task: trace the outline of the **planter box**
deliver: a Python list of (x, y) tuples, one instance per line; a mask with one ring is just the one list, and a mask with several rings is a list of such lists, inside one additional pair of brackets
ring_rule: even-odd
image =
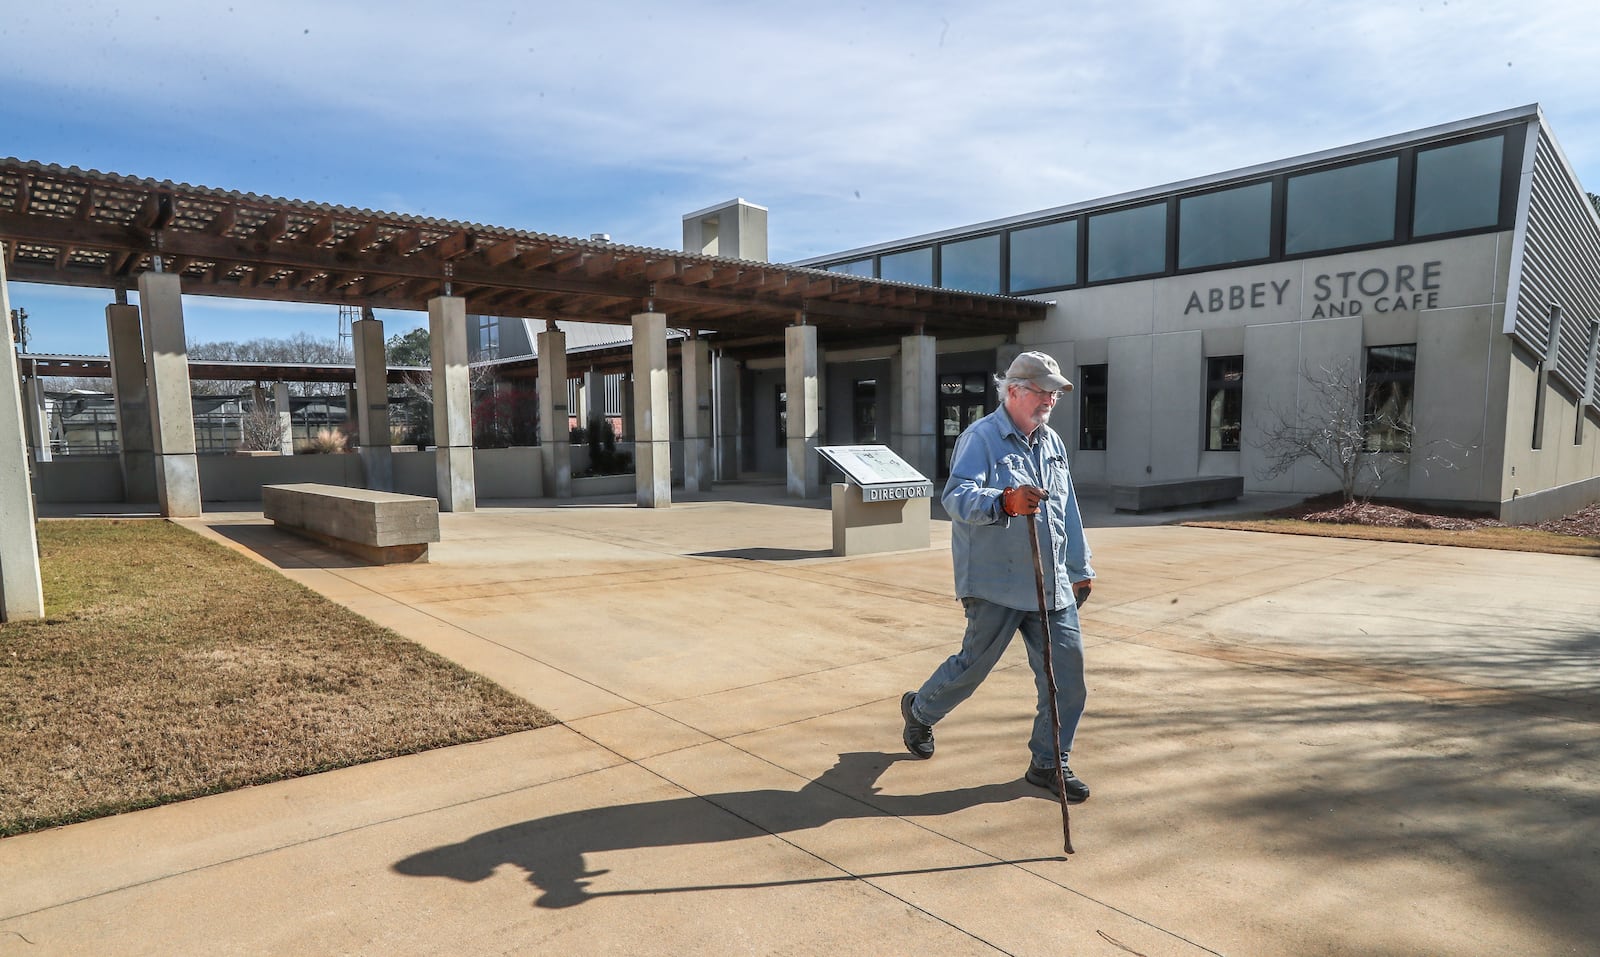
[(630, 473), (614, 475), (574, 477), (571, 481), (572, 493), (574, 497), (633, 493), (636, 489), (635, 475)]

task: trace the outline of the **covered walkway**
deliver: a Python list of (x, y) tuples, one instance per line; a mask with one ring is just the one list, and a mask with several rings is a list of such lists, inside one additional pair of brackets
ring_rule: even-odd
[[(117, 398), (119, 446), (125, 486), (172, 518), (201, 515), (201, 479), (188, 401), (190, 377), (182, 311), (187, 294), (349, 306), (365, 317), (351, 323), (360, 443), (366, 488), (394, 488), (385, 384), (390, 376), (378, 307), (426, 312), (430, 331), (435, 481), (441, 511), (472, 511), (476, 506), (467, 328), (468, 315), (543, 319), (547, 325), (537, 342), (542, 488), (560, 497), (570, 494), (566, 343), (558, 319), (630, 325), (636, 503), (648, 507), (669, 506), (673, 492), (671, 371), (678, 369), (684, 485), (691, 492), (711, 486), (714, 449), (737, 442), (738, 363), (744, 350), (782, 348), (789, 397), (785, 443), (790, 494), (818, 495), (819, 348), (895, 344), (902, 356), (906, 395), (895, 432), (900, 453), (931, 475), (936, 455), (934, 344), (938, 335), (1013, 337), (1020, 322), (1043, 317), (1045, 303), (766, 263), (764, 224), (758, 248), (730, 241), (755, 207), (740, 201), (694, 214), (695, 252), (675, 252), (491, 226), (342, 207), (7, 158), (0, 161), (0, 301), (8, 279), (105, 288), (109, 371)], [(0, 511), (15, 518), (15, 528), (0, 518), (0, 620), (40, 615), (27, 464), (25, 433), (40, 426), (25, 415), (20, 371), (8, 361), (0, 367)], [(668, 325), (688, 333), (672, 362)], [(9, 325), (0, 342), (8, 356), (13, 352)]]

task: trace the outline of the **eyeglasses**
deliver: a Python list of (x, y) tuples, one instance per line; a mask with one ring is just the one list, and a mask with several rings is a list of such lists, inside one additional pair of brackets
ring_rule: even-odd
[(1064, 390), (1047, 391), (1038, 389), (1029, 385), (1024, 385), (1025, 390), (1037, 396), (1044, 397), (1048, 397), (1054, 401), (1059, 401), (1065, 393)]

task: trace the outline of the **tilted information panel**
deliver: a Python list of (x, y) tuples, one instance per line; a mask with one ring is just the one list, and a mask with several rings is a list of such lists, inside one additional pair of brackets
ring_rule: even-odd
[(850, 482), (860, 487), (863, 502), (891, 501), (932, 496), (932, 482), (885, 445), (853, 445), (845, 446), (817, 447), (817, 451), (829, 462), (841, 470)]

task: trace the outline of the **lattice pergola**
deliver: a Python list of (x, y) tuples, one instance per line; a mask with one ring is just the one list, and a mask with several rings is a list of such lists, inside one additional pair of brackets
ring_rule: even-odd
[(417, 310), (442, 293), (463, 297), (470, 313), (505, 317), (627, 323), (635, 312), (663, 311), (673, 327), (700, 330), (743, 344), (781, 339), (783, 327), (802, 321), (816, 326), (826, 342), (888, 338), (918, 331), (933, 335), (1011, 334), (1021, 321), (1043, 318), (1045, 305), (1036, 301), (895, 283), (810, 269), (553, 236), (505, 228), (304, 202), (8, 159), (0, 160), (0, 235), (10, 277), (22, 281), (116, 289), (133, 287), (139, 273), (157, 267), (181, 275), (185, 294)]

